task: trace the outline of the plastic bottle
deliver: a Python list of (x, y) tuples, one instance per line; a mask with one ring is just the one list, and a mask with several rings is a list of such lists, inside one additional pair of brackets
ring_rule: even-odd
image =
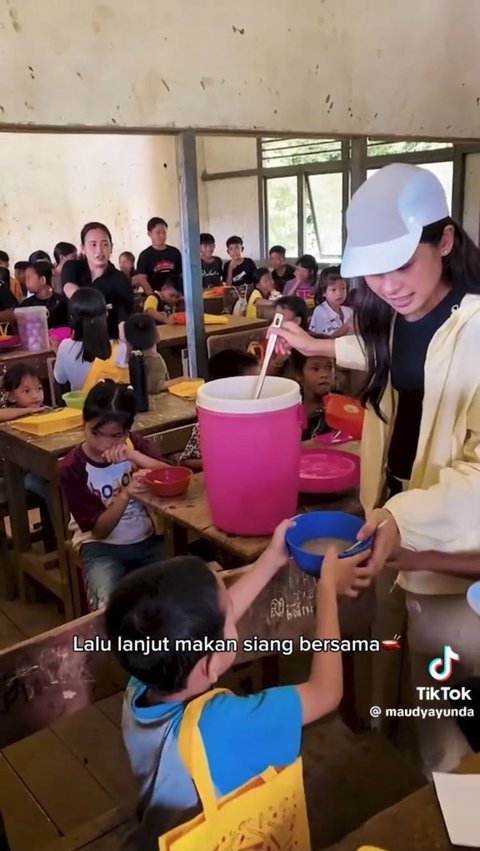
[(129, 360), (129, 365), (130, 383), (134, 389), (137, 405), (137, 413), (140, 413), (149, 411), (149, 401), (147, 389), (146, 370), (145, 360), (142, 351), (134, 350), (131, 354)]

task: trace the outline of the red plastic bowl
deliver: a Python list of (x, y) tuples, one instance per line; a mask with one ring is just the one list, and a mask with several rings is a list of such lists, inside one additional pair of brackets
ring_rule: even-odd
[(184, 467), (159, 467), (151, 470), (146, 474), (145, 481), (150, 491), (155, 495), (163, 498), (168, 497), (178, 496), (184, 493), (188, 489), (192, 475), (192, 471)]
[(177, 312), (174, 314), (175, 322), (176, 324), (181, 325), (186, 325), (186, 313), (184, 312)]
[(361, 440), (364, 417), (364, 410), (361, 404), (355, 399), (350, 397), (337, 394), (332, 394), (324, 397), (324, 405), (326, 421), (329, 427), (334, 430), (339, 430), (348, 434), (355, 440)]

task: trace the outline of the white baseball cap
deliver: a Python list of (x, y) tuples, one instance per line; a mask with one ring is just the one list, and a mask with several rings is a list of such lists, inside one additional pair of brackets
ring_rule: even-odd
[(436, 176), (427, 169), (404, 163), (394, 163), (379, 170), (362, 184), (352, 198), (346, 213), (347, 239), (341, 266), (341, 275), (346, 278), (387, 273), (400, 268), (412, 257), (419, 244), (424, 227), (449, 217), (450, 213), (445, 191)]

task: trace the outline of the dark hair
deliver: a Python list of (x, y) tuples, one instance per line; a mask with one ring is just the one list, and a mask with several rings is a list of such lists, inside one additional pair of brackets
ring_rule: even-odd
[(274, 253), (280, 254), (285, 260), (286, 254), (286, 248), (281, 245), (273, 245), (269, 250), (269, 255), (270, 255)]
[(28, 377), (37, 378), (40, 382), (40, 377), (36, 369), (27, 363), (18, 363), (7, 369), (3, 377), (3, 388), (5, 392), (12, 392), (18, 389), (24, 377)]
[(227, 248), (231, 246), (232, 245), (241, 245), (243, 249), (243, 241), (242, 237), (235, 235), (233, 235), (228, 238), (226, 242), (226, 246)]
[[(370, 404), (377, 415), (385, 422), (385, 417), (380, 409), (380, 402), (386, 388), (391, 367), (390, 336), (394, 310), (370, 290), (364, 278), (358, 278), (355, 305), (355, 323), (356, 333), (363, 339), (367, 360), (367, 372), (366, 381), (360, 398), (364, 405)], [(466, 293), (480, 294), (480, 250), (461, 227), (449, 217), (427, 226), (423, 229), (420, 243), (434, 246), (439, 244), (447, 226), (454, 226), (454, 241), (451, 253), (442, 258), (443, 271), (442, 278), (452, 289), (458, 291), (459, 299)]]
[(89, 392), (85, 400), (83, 410), (83, 421), (87, 423), (97, 419), (99, 427), (111, 422), (117, 423), (125, 431), (129, 431), (133, 425), (136, 412), (136, 400), (133, 388), (125, 384), (116, 383), (109, 379), (98, 382)]
[(165, 288), (169, 288), (173, 289), (180, 295), (182, 295), (182, 291), (180, 283), (178, 277), (172, 274), (161, 284), (160, 292)]
[(124, 326), (125, 339), (134, 350), (144, 351), (150, 349), (157, 344), (157, 327), (153, 316), (146, 313), (136, 314), (131, 314), (126, 320)]
[(348, 294), (348, 284), (343, 278), (341, 274), (339, 265), (332, 265), (323, 268), (320, 273), (318, 287), (315, 296), (315, 302), (318, 304), (322, 302), (326, 299), (326, 292), (328, 287), (339, 280), (344, 281), (347, 288), (347, 296)]
[(4, 267), (0, 267), (0, 286), (6, 285), (8, 287), (10, 286), (10, 282), (11, 278), (10, 273), (8, 268)]
[(29, 265), (29, 261), (17, 261), (14, 266), (14, 269), (20, 271), (25, 271)]
[(52, 262), (49, 254), (42, 250), (37, 250), (30, 254), (28, 262), (31, 264), (41, 261), (45, 261), (52, 265)]
[(306, 269), (310, 271), (310, 274), (316, 281), (318, 273), (318, 265), (316, 261), (314, 256), (307, 254), (303, 254), (297, 261), (296, 265)]
[(41, 260), (34, 262), (29, 262), (27, 266), (28, 269), (33, 269), (38, 277), (44, 277), (48, 286), (51, 286), (52, 276), (52, 272), (53, 272), (51, 264), (45, 260)]
[(298, 376), (302, 375), (304, 367), (308, 360), (315, 358), (319, 358), (323, 360), (329, 361), (332, 369), (334, 368), (334, 361), (332, 357), (321, 355), (316, 355), (306, 356), (294, 349), (293, 349), (290, 356), (292, 365), (294, 370)]
[(108, 334), (107, 305), (103, 294), (97, 289), (90, 287), (82, 287), (76, 291), (68, 301), (69, 317), (69, 324), (73, 331), (73, 339), (82, 343), (82, 351), (77, 358), (92, 363), (96, 358), (107, 360), (111, 354), (111, 346)]
[(134, 266), (135, 262), (135, 255), (131, 252), (127, 250), (120, 252), (119, 258), (125, 256), (131, 261)]
[(200, 236), (200, 244), (203, 245), (210, 245), (215, 244), (215, 239), (212, 234), (208, 233), (201, 233)]
[(168, 229), (168, 225), (166, 221), (162, 218), (158, 217), (153, 217), (148, 221), (147, 226), (147, 230), (149, 234), (156, 226), (161, 225)]
[(53, 251), (55, 262), (58, 264), (64, 257), (77, 252), (76, 246), (71, 243), (67, 242), (58, 242), (55, 246)]
[(6, 251), (0, 250), (0, 262), (6, 263), (9, 264), (10, 260), (9, 256)]
[(271, 273), (269, 269), (265, 267), (260, 267), (255, 269), (252, 275), (253, 280), (255, 285), (259, 285), (261, 278), (265, 275), (271, 277)]
[(93, 221), (84, 225), (81, 231), (80, 237), (82, 246), (85, 244), (86, 237), (90, 231), (95, 230), (101, 230), (108, 238), (111, 244), (113, 244), (112, 236), (110, 230), (102, 223)]
[(299, 326), (305, 330), (308, 330), (308, 311), (306, 303), (304, 299), (297, 296), (284, 296), (276, 300), (275, 305), (277, 307), (284, 307), (290, 309), (301, 321)]
[[(110, 596), (105, 613), (106, 633), (121, 665), (129, 674), (166, 695), (173, 694), (185, 688), (189, 675), (199, 660), (207, 655), (204, 649), (178, 649), (180, 640), (203, 647), (206, 641), (223, 640), (225, 616), (219, 605), (219, 586), (213, 573), (200, 558), (193, 556), (180, 556), (138, 569), (123, 579)], [(150, 653), (145, 653), (142, 646), (147, 638), (158, 645), (150, 645)], [(127, 641), (139, 650), (122, 650)], [(168, 638), (168, 650), (162, 640)]]
[(208, 361), (208, 372), (209, 380), (213, 380), (241, 376), (254, 367), (258, 367), (258, 363), (253, 354), (241, 350), (233, 349), (225, 349), (211, 356)]

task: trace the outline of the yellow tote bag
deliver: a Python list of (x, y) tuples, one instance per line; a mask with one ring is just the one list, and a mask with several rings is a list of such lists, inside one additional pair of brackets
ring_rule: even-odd
[(181, 758), (196, 787), (204, 811), (188, 822), (173, 829), (159, 839), (159, 851), (247, 851), (255, 848), (264, 851), (310, 851), (311, 847), (303, 783), (302, 761), (300, 757), (288, 767), (279, 769), (271, 767), (235, 791), (217, 800), (213, 786), (198, 724), (205, 703), (220, 693), (230, 693), (223, 689), (216, 689), (196, 699), (187, 706), (180, 728), (178, 744)]
[(112, 349), (110, 357), (106, 360), (96, 358), (92, 363), (83, 385), (82, 392), (88, 393), (96, 384), (103, 380), (112, 380), (117, 383), (130, 383), (129, 365), (123, 365), (119, 366), (116, 362), (119, 348), (118, 344), (112, 344), (111, 349)]

